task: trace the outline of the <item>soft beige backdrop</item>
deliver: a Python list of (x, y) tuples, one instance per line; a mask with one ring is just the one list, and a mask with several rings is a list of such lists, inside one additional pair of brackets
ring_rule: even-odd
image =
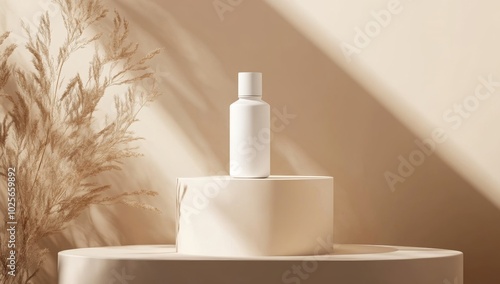
[[(153, 64), (164, 94), (156, 103), (142, 112), (135, 130), (146, 139), (140, 145), (145, 157), (128, 161), (123, 173), (114, 173), (102, 178), (114, 184), (117, 191), (148, 187), (161, 192), (161, 197), (151, 202), (165, 211), (162, 216), (121, 206), (91, 209), (63, 234), (49, 238), (45, 244), (51, 248), (52, 257), (47, 263), (47, 272), (40, 275), (39, 283), (52, 283), (55, 275), (57, 251), (74, 247), (148, 243), (174, 243), (174, 201), (176, 177), (219, 174), (227, 170), (228, 150), (228, 106), (236, 97), (236, 72), (241, 71), (260, 71), (264, 73), (264, 97), (273, 106), (277, 123), (272, 148), (272, 173), (277, 174), (327, 174), (335, 177), (335, 241), (341, 243), (391, 244), (459, 249), (465, 253), (465, 283), (499, 284), (500, 222), (500, 90), (493, 90), (491, 97), (480, 101), (456, 129), (453, 123), (444, 119), (443, 114), (473, 95), (482, 78), (492, 77), (500, 81), (500, 41), (497, 36), (500, 30), (499, 3), (495, 1), (438, 0), (414, 1), (374, 0), (249, 1), (242, 0), (124, 1), (108, 0), (109, 7), (118, 9), (131, 21), (132, 37), (148, 48), (163, 47), (165, 52)], [(386, 181), (385, 172), (398, 173), (399, 156), (407, 159), (417, 147), (414, 140), (430, 138), (436, 128), (442, 128), (449, 137), (407, 177), (392, 188)], [(18, 30), (19, 18), (31, 19), (44, 8), (52, 9), (47, 0), (12, 1), (0, 0), (0, 28)], [(368, 25), (373, 29), (367, 43), (347, 60), (341, 46), (354, 44), (357, 28), (364, 30)], [(377, 29), (376, 16), (389, 8), (396, 12)]]

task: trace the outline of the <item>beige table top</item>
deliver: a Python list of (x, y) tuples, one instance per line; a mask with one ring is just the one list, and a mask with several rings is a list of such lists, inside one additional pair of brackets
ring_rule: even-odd
[(271, 284), (284, 283), (309, 284), (463, 284), (463, 255), (459, 251), (425, 248), (371, 245), (359, 245), (345, 244), (334, 246), (334, 253), (329, 255), (307, 256), (236, 257), (214, 257), (189, 255), (176, 253), (174, 245), (146, 245), (111, 247), (84, 248), (63, 251), (59, 253), (59, 284), (117, 284), (163, 284), (167, 283), (180, 284)]

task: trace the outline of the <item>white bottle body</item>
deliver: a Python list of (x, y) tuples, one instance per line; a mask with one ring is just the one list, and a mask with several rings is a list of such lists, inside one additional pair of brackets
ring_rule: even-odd
[(241, 98), (230, 106), (230, 174), (232, 177), (263, 178), (270, 176), (270, 145), (271, 139), (270, 116), (270, 106), (259, 97), (247, 97), (249, 98), (239, 97)]

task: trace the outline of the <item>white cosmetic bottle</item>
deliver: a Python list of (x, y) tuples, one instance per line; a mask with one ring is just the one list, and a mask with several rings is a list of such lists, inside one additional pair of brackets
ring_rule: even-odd
[(232, 177), (251, 178), (267, 178), (270, 174), (270, 144), (271, 140), (270, 117), (270, 106), (262, 100), (262, 73), (252, 72), (238, 72), (238, 95), (239, 99), (230, 106), (230, 174)]

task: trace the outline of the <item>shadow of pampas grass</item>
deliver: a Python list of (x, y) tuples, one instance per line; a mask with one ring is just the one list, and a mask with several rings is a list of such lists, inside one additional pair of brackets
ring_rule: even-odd
[[(147, 63), (159, 53), (157, 49), (144, 56), (139, 56), (139, 44), (128, 41), (129, 25), (116, 11), (113, 17), (113, 28), (109, 31), (101, 31), (98, 24), (108, 16), (108, 11), (99, 0), (56, 0), (64, 26), (65, 38), (61, 44), (53, 42), (54, 28), (47, 13), (41, 17), (37, 31), (24, 27), (28, 40), (23, 50), (31, 56), (31, 69), (23, 69), (9, 62), (9, 57), (20, 48), (13, 44), (8, 44), (9, 32), (0, 36), (0, 94), (5, 112), (0, 124), (0, 167), (1, 185), (0, 212), (14, 212), (7, 216), (13, 225), (3, 223), (0, 228), (1, 250), (0, 283), (33, 283), (34, 276), (39, 272), (48, 251), (40, 245), (42, 240), (62, 230), (91, 205), (108, 205), (120, 203), (139, 208), (159, 212), (157, 208), (134, 198), (138, 196), (156, 196), (158, 192), (146, 189), (110, 194), (111, 184), (99, 183), (97, 177), (109, 171), (119, 170), (123, 159), (140, 156), (136, 148), (130, 145), (139, 138), (130, 129), (141, 109), (151, 102), (159, 95), (153, 74)], [(70, 75), (64, 70), (75, 58), (81, 63), (86, 62), (85, 71)], [(111, 96), (114, 100), (114, 108), (105, 112), (99, 110), (99, 103)], [(7, 229), (11, 226), (15, 226), (15, 240), (10, 247), (3, 243), (11, 237)], [(6, 93), (5, 86), (11, 81), (18, 91)], [(15, 266), (9, 267), (8, 257), (15, 251)], [(104, 124), (99, 124), (96, 118), (104, 116)], [(82, 55), (82, 50), (90, 50), (89, 57)]]

